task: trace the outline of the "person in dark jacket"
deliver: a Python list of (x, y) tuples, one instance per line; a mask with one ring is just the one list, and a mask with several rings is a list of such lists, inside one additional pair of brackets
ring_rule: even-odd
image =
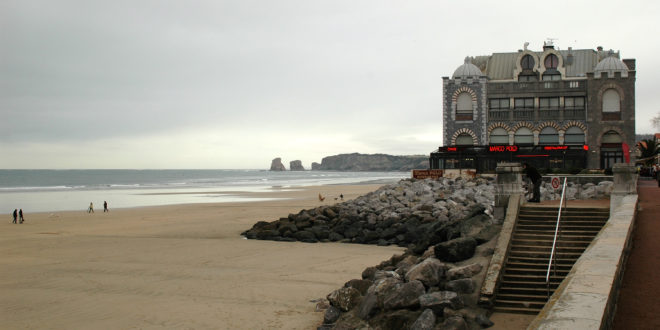
[(24, 218), (22, 209), (19, 210), (19, 214), (20, 222), (18, 223), (22, 223), (24, 222)]
[(18, 212), (17, 214), (17, 210), (16, 208), (13, 212), (13, 221), (12, 223), (16, 224), (17, 222)]
[(523, 173), (529, 178), (532, 183), (533, 187), (533, 195), (532, 199), (528, 200), (528, 202), (536, 202), (536, 203), (540, 202), (540, 190), (541, 180), (542, 176), (540, 174), (537, 169), (527, 163), (523, 163)]

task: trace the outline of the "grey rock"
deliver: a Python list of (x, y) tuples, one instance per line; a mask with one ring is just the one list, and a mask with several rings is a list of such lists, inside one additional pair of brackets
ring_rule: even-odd
[(476, 240), (471, 237), (464, 237), (455, 239), (435, 245), (435, 257), (443, 261), (454, 262), (465, 260), (471, 258), (474, 254), (477, 244)]
[(324, 315), (324, 321), (322, 321), (326, 324), (331, 324), (337, 321), (341, 314), (341, 311), (337, 308), (333, 306), (329, 306), (326, 310), (326, 311)]
[(467, 330), (468, 328), (467, 324), (463, 318), (459, 316), (453, 316), (448, 318), (441, 324), (440, 328), (444, 330)]
[(350, 310), (357, 305), (361, 296), (360, 292), (356, 289), (351, 287), (345, 287), (334, 291), (327, 296), (327, 298), (331, 305), (337, 307), (342, 311), (346, 312)]
[(452, 280), (466, 278), (470, 278), (479, 273), (483, 268), (482, 264), (476, 263), (452, 268), (447, 271), (447, 279)]
[(414, 280), (406, 283), (400, 284), (397, 289), (384, 296), (383, 303), (383, 307), (388, 310), (407, 308), (412, 308), (419, 305), (419, 296), (425, 293), (424, 285), (419, 281)]
[(286, 169), (282, 163), (281, 158), (280, 159), (279, 157), (272, 160), (270, 168), (270, 171), (286, 171)]
[(412, 267), (405, 275), (406, 281), (412, 281), (417, 280), (423, 283), (427, 287), (436, 286), (440, 281), (449, 267), (436, 258), (429, 258)]
[(303, 171), (305, 170), (300, 160), (295, 160), (290, 162), (290, 170), (293, 171)]
[(425, 309), (422, 313), (412, 325), (409, 330), (430, 330), (434, 329), (436, 320), (436, 316), (431, 309)]
[(464, 279), (460, 279), (449, 281), (446, 285), (447, 289), (458, 293), (462, 293), (469, 294), (474, 292), (475, 288), (475, 283), (473, 279), (471, 278), (462, 278)]
[(443, 316), (443, 310), (445, 307), (449, 307), (453, 309), (459, 309), (463, 307), (463, 301), (460, 297), (456, 292), (448, 291), (438, 291), (435, 292), (424, 294), (419, 297), (419, 303), (422, 308), (428, 308), (432, 310), (439, 316)]

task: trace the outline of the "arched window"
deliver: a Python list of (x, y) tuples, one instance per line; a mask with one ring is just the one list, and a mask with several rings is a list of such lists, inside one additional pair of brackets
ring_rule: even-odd
[(546, 70), (553, 69), (557, 69), (559, 63), (558, 58), (557, 56), (553, 54), (550, 54), (546, 56), (544, 60), (544, 65), (546, 69)]
[(498, 127), (491, 131), (489, 138), (489, 143), (492, 145), (508, 145), (509, 143), (509, 134), (504, 128)]
[(531, 130), (529, 128), (525, 127), (521, 127), (515, 132), (514, 137), (514, 144), (519, 145), (532, 145), (533, 143), (533, 134)]
[(620, 107), (620, 95), (616, 90), (612, 89), (607, 89), (603, 94), (602, 104), (603, 120), (621, 120)]
[(533, 70), (535, 62), (533, 57), (530, 55), (526, 55), (522, 57), (521, 62), (521, 68), (524, 70)]
[(565, 131), (564, 138), (564, 144), (581, 145), (585, 144), (585, 135), (583, 131), (579, 127), (573, 126), (569, 128)]
[(464, 92), (459, 94), (457, 98), (456, 116), (456, 120), (473, 120), (473, 108), (472, 97), (468, 92)]
[(456, 139), (456, 145), (461, 146), (471, 146), (475, 144), (471, 135), (466, 133), (461, 133)]
[(617, 132), (613, 131), (607, 131), (603, 136), (602, 140), (602, 144), (619, 144), (623, 141), (621, 137)]
[(544, 61), (544, 65), (546, 69), (542, 77), (542, 81), (555, 81), (561, 79), (561, 73), (557, 70), (559, 62), (558, 58), (555, 54), (550, 54), (545, 57)]
[(548, 126), (542, 129), (539, 135), (539, 144), (550, 145), (555, 145), (559, 143), (559, 138), (558, 133), (556, 129)]

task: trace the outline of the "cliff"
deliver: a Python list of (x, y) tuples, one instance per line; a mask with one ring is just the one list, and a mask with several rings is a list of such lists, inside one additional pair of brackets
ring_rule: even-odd
[(286, 169), (284, 165), (282, 164), (281, 159), (279, 157), (272, 160), (270, 168), (270, 171), (285, 171)]
[(397, 156), (382, 154), (365, 154), (354, 153), (350, 154), (343, 154), (325, 157), (322, 160), (321, 164), (315, 163), (312, 164), (312, 170), (356, 171), (408, 171), (414, 169), (426, 169), (429, 167), (428, 156), (423, 155)]

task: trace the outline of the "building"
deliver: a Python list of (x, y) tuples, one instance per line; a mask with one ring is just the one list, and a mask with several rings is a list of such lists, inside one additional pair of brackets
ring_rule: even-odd
[(493, 171), (499, 161), (514, 161), (529, 162), (540, 168), (583, 168), (602, 169), (611, 168), (614, 163), (630, 161), (630, 149), (635, 147), (635, 59), (620, 59), (620, 52), (604, 51), (601, 46), (596, 49), (573, 49), (559, 50), (548, 40), (540, 51), (529, 50), (526, 42), (523, 50), (507, 53), (495, 53), (485, 56), (468, 57), (454, 72), (452, 77), (443, 77), (443, 128), (444, 146), (431, 153), (430, 164), (433, 169), (467, 168), (482, 172)]

